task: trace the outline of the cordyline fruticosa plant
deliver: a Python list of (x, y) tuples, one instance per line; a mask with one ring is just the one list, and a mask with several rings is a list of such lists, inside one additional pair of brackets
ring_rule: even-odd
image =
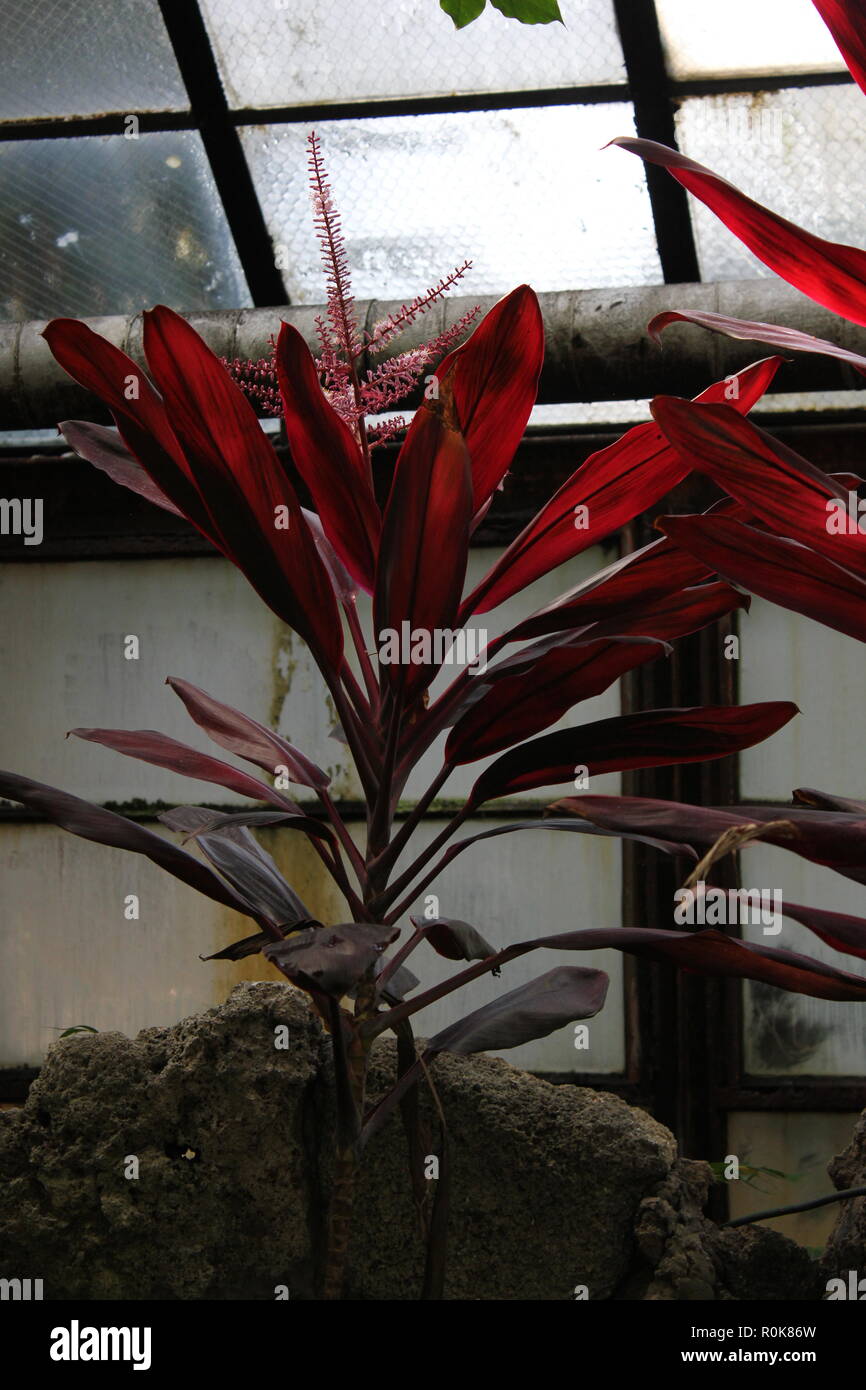
[[(255, 775), (152, 731), (76, 729), (78, 736), (240, 794), (267, 808), (220, 816), (203, 807), (181, 807), (160, 818), (198, 845), (209, 864), (137, 823), (16, 774), (0, 773), (0, 791), (84, 838), (139, 852), (202, 893), (252, 918), (257, 931), (219, 954), (235, 959), (260, 951), (309, 999), (333, 1039), (338, 1133), (321, 1293), (337, 1299), (343, 1290), (356, 1172), (362, 1150), (399, 1103), (405, 1124), (411, 1177), (427, 1254), (423, 1296), (442, 1297), (448, 1151), (442, 1128), (439, 1180), (430, 1199), (417, 1116), (417, 1086), (436, 1053), (509, 1049), (599, 1012), (609, 981), (600, 970), (560, 965), (444, 1028), (416, 1058), (411, 1016), (470, 981), (538, 948), (580, 952), (608, 946), (703, 973), (754, 979), (826, 999), (866, 999), (866, 980), (788, 951), (744, 943), (721, 932), (592, 927), (525, 940), (498, 951), (464, 921), (412, 917), (395, 952), (387, 955), (417, 897), (454, 858), (481, 839), (525, 829), (619, 834), (572, 816), (524, 821), (454, 839), (459, 827), (483, 804), (534, 788), (573, 783), (576, 767), (592, 774), (718, 758), (751, 746), (783, 727), (797, 710), (786, 702), (644, 711), (545, 733), (578, 703), (606, 689), (625, 672), (668, 651), (668, 643), (749, 602), (698, 557), (666, 537), (613, 564), (489, 643), (484, 671), (462, 670), (435, 699), (428, 695), (444, 651), (411, 647), (416, 660), (384, 661), (376, 637), (386, 631), (449, 635), (613, 532), (661, 498), (689, 472), (692, 462), (650, 422), (585, 460), (470, 592), (464, 592), (469, 542), (508, 470), (535, 400), (545, 338), (536, 296), (524, 285), (498, 302), (463, 344), (443, 357), (405, 434), (384, 506), (377, 501), (366, 403), (387, 386), (387, 371), (361, 374), (361, 355), (394, 335), (433, 299), (424, 296), (366, 338), (357, 327), (339, 226), (314, 140), (311, 158), (315, 214), (329, 269), (329, 300), (317, 360), (291, 324), (281, 325), (273, 362), (290, 455), (316, 510), (307, 512), (240, 385), (185, 321), (165, 306), (144, 314), (143, 345), (151, 379), (126, 355), (78, 321), (55, 319), (44, 332), (51, 350), (69, 374), (108, 405), (119, 433), (79, 421), (61, 426), (73, 449), (123, 485), (186, 518), (244, 573), (266, 604), (306, 641), (339, 717), (336, 733), (349, 749), (367, 802), (366, 842), (358, 848), (331, 797), (324, 771), (278, 734), (180, 678), (168, 680), (195, 722), (219, 745), (266, 775)], [(317, 922), (250, 831), (272, 825), (306, 836), (346, 900), (348, 922)], [(412, 834), (454, 768), (492, 757), (461, 807), (422, 853), (413, 853)], [(365, 1104), (370, 1046), (387, 1029), (398, 1038), (398, 1084), (374, 1109)], [(394, 825), (399, 799), (418, 760), (447, 729), (441, 768), (406, 819)], [(423, 992), (405, 964), (423, 943), (449, 960), (470, 964)], [(743, 369), (732, 417), (738, 421), (764, 393), (781, 360), (773, 357)], [(665, 852), (696, 854), (684, 842), (638, 826), (627, 832)], [(313, 816), (282, 790), (285, 779), (318, 795), (324, 814)], [(701, 414), (732, 394), (725, 380), (699, 396)], [(372, 595), (373, 634), (364, 633), (356, 601), (360, 590)], [(423, 366), (408, 355), (393, 370)]]
[[(729, 496), (702, 515), (660, 517), (657, 524), (668, 540), (705, 566), (704, 579), (722, 577), (763, 598), (866, 642), (866, 505), (860, 510), (866, 484), (858, 474), (824, 472), (722, 403), (691, 402), (665, 397), (653, 401), (653, 415), (670, 445), (684, 462), (705, 474)], [(794, 791), (792, 807), (783, 809), (754, 805), (702, 808), (654, 799), (582, 796), (557, 801), (550, 812), (575, 815), (615, 834), (634, 831), (685, 842), (706, 852), (702, 872), (727, 853), (759, 838), (862, 884), (866, 882), (866, 802), (803, 787)], [(771, 269), (803, 293), (846, 320), (866, 326), (866, 251), (821, 239), (752, 200), (718, 175), (671, 149), (648, 141), (625, 139), (614, 142), (669, 171)], [(866, 376), (866, 357), (791, 328), (709, 313), (663, 312), (648, 325), (655, 337), (671, 322), (685, 321), (737, 339), (763, 342), (779, 349), (812, 352), (834, 357)], [(860, 0), (814, 0), (858, 85), (866, 93), (866, 13)], [(866, 919), (784, 900), (783, 911), (840, 952), (866, 959)]]

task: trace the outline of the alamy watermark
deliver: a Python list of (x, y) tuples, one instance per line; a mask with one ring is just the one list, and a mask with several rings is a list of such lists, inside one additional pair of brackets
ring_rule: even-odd
[(413, 628), (408, 620), (404, 620), (399, 628), (383, 628), (378, 635), (378, 657), (381, 665), (433, 665), (438, 666), (450, 664), (465, 665), (474, 674), (486, 671), (486, 657), (482, 654), (488, 642), (487, 629), (433, 629)]
[(732, 888), (708, 887), (702, 879), (692, 888), (679, 888), (674, 894), (674, 921), (679, 925), (720, 926), (733, 924), (761, 926), (765, 935), (777, 935), (782, 931), (782, 890), (761, 888)]
[(43, 539), (43, 498), (0, 498), (0, 535), (10, 535), (23, 536), (25, 545), (40, 545)]

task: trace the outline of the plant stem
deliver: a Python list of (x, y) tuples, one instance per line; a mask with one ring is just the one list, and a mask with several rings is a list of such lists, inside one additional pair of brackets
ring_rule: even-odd
[(838, 1191), (832, 1194), (793, 1205), (777, 1207), (737, 1218), (723, 1223), (723, 1228), (727, 1229), (777, 1217), (813, 1209), (834, 1203), (866, 1195), (866, 1185)]

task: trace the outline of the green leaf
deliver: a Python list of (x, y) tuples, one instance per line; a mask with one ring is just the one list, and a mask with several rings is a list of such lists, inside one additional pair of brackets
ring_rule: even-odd
[(71, 1026), (60, 1032), (60, 1039), (83, 1032), (98, 1033), (99, 1030), (89, 1025), (82, 1025)]
[(457, 29), (461, 29), (476, 19), (485, 8), (486, 0), (440, 0), (440, 8), (451, 17)]
[(525, 24), (545, 24), (553, 22), (563, 22), (559, 7), (558, 0), (491, 0), (492, 5), (508, 18), (514, 18)]

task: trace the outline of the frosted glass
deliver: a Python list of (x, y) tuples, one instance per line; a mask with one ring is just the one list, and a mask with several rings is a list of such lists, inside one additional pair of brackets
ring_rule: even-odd
[[(829, 1001), (796, 994), (758, 983), (744, 984), (744, 1015), (745, 1071), (752, 1075), (866, 1075), (866, 1011), (862, 1003)], [(784, 850), (757, 842), (745, 849), (740, 860), (743, 887), (780, 890), (785, 900), (858, 916), (866, 916), (866, 894), (862, 887), (824, 867), (813, 865)], [(802, 925), (785, 917), (780, 934), (765, 936), (760, 925), (743, 926), (744, 937), (760, 944), (806, 954), (855, 974), (864, 975), (862, 960), (835, 951)]]
[(845, 69), (841, 54), (810, 0), (725, 0), (725, 4), (713, 4), (705, 0), (655, 0), (669, 71), (678, 78), (765, 73), (792, 73)]
[(188, 100), (156, 0), (29, 0), (0, 0), (0, 28), (3, 38), (0, 78), (0, 121), (92, 115), (113, 112), (188, 110)]
[[(684, 101), (677, 115), (677, 138), (683, 152), (706, 165), (763, 204), (822, 237), (861, 246), (866, 238), (862, 211), (866, 189), (866, 119), (863, 94), (854, 85), (793, 89), (770, 93), (692, 98)], [(700, 201), (690, 198), (702, 278), (710, 281), (772, 275)]]
[(610, 0), (561, 0), (565, 25), (522, 26), (489, 8), (468, 28), (460, 33), (433, 0), (276, 0), (203, 0), (202, 9), (212, 38), (230, 103), (238, 108), (443, 94), (535, 89), (625, 81), (621, 50)]
[(135, 141), (118, 136), (22, 141), (0, 144), (0, 319), (21, 320), (59, 315), (90, 316), (133, 313), (162, 301), (181, 311), (243, 306), (251, 300), (199, 136), (189, 131), (142, 135)]
[[(355, 292), (359, 298), (412, 297), (445, 272), (470, 257), (474, 267), (463, 283), (464, 294), (504, 293), (524, 281), (541, 290), (660, 282), (661, 277), (650, 208), (641, 166), (600, 148), (616, 134), (633, 130), (631, 108), (624, 103), (325, 122), (317, 126), (337, 205), (342, 214)], [(284, 249), (285, 279), (293, 303), (321, 303), (324, 280), (308, 202), (304, 126), (279, 125), (244, 129), (241, 134), (271, 236)]]

